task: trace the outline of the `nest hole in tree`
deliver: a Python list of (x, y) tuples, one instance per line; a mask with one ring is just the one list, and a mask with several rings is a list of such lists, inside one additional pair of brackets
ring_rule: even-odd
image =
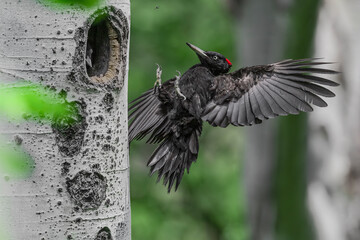
[(90, 28), (88, 34), (86, 52), (85, 58), (87, 74), (93, 82), (102, 83), (106, 83), (110, 82), (113, 78), (117, 76), (120, 63), (120, 45), (118, 35), (111, 23), (108, 16), (101, 15), (95, 19)]

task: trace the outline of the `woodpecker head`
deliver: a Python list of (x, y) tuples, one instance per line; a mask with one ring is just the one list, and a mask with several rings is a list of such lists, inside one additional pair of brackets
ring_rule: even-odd
[(232, 65), (232, 63), (220, 53), (209, 51), (204, 51), (201, 49), (189, 43), (185, 43), (197, 54), (198, 57), (201, 62), (201, 64), (210, 69), (211, 72), (216, 75), (227, 73), (230, 69)]

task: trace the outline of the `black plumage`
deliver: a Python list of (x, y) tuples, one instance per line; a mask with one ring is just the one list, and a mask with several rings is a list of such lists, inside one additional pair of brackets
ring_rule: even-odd
[(151, 156), (148, 162), (151, 174), (158, 172), (158, 181), (162, 178), (169, 192), (175, 183), (175, 191), (180, 183), (185, 170), (189, 171), (191, 165), (197, 158), (199, 150), (199, 138), (201, 134), (203, 121), (206, 121), (213, 126), (226, 127), (230, 124), (236, 126), (247, 126), (260, 123), (264, 120), (274, 117), (313, 111), (312, 105), (326, 107), (326, 102), (320, 97), (335, 97), (334, 93), (320, 85), (335, 86), (339, 84), (322, 77), (309, 74), (334, 74), (338, 72), (324, 68), (320, 65), (331, 64), (315, 58), (292, 60), (286, 60), (272, 64), (242, 68), (232, 73), (228, 73), (231, 67), (230, 61), (220, 54), (215, 52), (206, 52), (191, 44), (186, 43), (198, 56), (200, 63), (193, 66), (180, 77), (176, 77), (155, 86), (130, 103), (129, 128), (129, 141), (149, 136), (147, 142), (160, 144)]

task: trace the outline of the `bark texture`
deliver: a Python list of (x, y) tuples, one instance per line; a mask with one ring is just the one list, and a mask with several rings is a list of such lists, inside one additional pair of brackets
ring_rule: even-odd
[(329, 107), (315, 112), (309, 116), (309, 150), (309, 168), (310, 175), (308, 191), (308, 201), (316, 228), (317, 240), (351, 240), (360, 239), (360, 143), (360, 97), (360, 54), (360, 23), (360, 1), (324, 0), (319, 16), (316, 37), (316, 54), (329, 60), (337, 62), (337, 67), (343, 73), (334, 78), (342, 86), (334, 89), (337, 96), (329, 101)]
[(17, 1), (9, 0), (0, 0), (0, 32), (1, 36), (0, 53), (0, 82), (7, 83), (24, 80), (50, 87), (64, 96), (68, 102), (75, 102), (82, 119), (72, 126), (56, 127), (56, 118), (52, 126), (25, 122), (18, 124), (7, 122), (0, 125), (0, 134), (6, 135), (9, 141), (16, 141), (36, 161), (33, 175), (23, 180), (0, 177), (0, 214), (3, 226), (8, 232), (9, 239), (130, 239), (129, 159), (128, 154), (127, 121), (127, 83), (130, 4), (128, 0), (108, 0), (96, 9), (81, 10), (74, 8), (60, 10), (43, 4), (42, 1), (28, 0)]

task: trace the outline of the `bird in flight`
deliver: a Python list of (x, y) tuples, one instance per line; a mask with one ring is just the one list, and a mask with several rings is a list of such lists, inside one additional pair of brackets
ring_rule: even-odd
[(187, 44), (199, 58), (200, 62), (189, 69), (182, 75), (178, 72), (177, 76), (162, 83), (161, 78), (162, 69), (158, 64), (156, 75), (157, 79), (153, 87), (131, 102), (129, 108), (129, 141), (138, 140), (148, 136), (147, 143), (159, 144), (151, 156), (147, 164), (150, 168), (150, 174), (158, 173), (158, 181), (163, 178), (163, 182), (168, 188), (169, 193), (175, 183), (175, 192), (178, 187), (186, 169), (188, 173), (192, 163), (196, 161), (199, 151), (199, 139), (204, 121), (215, 127), (240, 126), (249, 126), (260, 123), (264, 120), (274, 117), (313, 111), (312, 105), (326, 108), (327, 104), (321, 97), (335, 97), (334, 93), (320, 85), (338, 86), (337, 83), (313, 74), (325, 75), (339, 73), (321, 66), (329, 63), (320, 61), (316, 58), (294, 60), (290, 59), (271, 64), (241, 68), (233, 72), (229, 73), (232, 63), (220, 53), (209, 51), (205, 51), (187, 42)]

